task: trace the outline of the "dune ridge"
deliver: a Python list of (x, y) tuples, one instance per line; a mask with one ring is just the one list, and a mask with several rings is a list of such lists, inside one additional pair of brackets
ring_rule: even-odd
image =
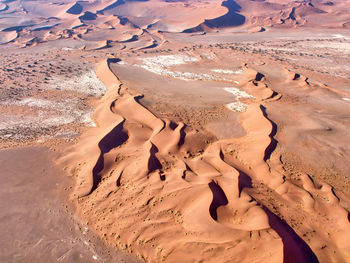
[(237, 13), (240, 11), (240, 7), (235, 1), (231, 0), (227, 0), (222, 2), (222, 6), (227, 7), (228, 11), (225, 15), (212, 19), (207, 19), (202, 23), (195, 27), (184, 30), (183, 33), (191, 33), (201, 31), (208, 31), (221, 28), (225, 28), (230, 27), (239, 26), (245, 23), (245, 17), (242, 15)]
[[(92, 116), (98, 127), (89, 129), (82, 137), (78, 145), (69, 150), (70, 154), (61, 160), (76, 178), (76, 188), (71, 198), (76, 201), (79, 215), (108, 243), (128, 251), (147, 261), (154, 262), (223, 261), (252, 262), (336, 262), (349, 260), (348, 234), (350, 230), (347, 209), (349, 205), (346, 196), (337, 193), (326, 183), (312, 179), (308, 174), (298, 174), (298, 181), (293, 180), (284, 166), (278, 151), (278, 142), (274, 137), (278, 127), (269, 117), (267, 106), (282, 97), (268, 87), (263, 74), (243, 65), (245, 81), (240, 85), (256, 99), (248, 102), (247, 110), (239, 115), (239, 122), (246, 132), (244, 137), (223, 139), (208, 143), (205, 131), (193, 130), (184, 123), (159, 118), (140, 103), (142, 95), (128, 87), (124, 86), (110, 70), (109, 65), (119, 59), (108, 59), (97, 68), (97, 74), (109, 89)], [(299, 78), (287, 77), (286, 82), (299, 82)], [(332, 222), (332, 226), (325, 226), (325, 222)], [(297, 220), (298, 225), (293, 225), (293, 220)]]

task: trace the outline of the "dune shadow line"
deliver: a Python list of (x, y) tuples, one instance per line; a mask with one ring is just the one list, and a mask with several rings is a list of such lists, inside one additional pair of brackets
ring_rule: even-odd
[(261, 105), (260, 108), (262, 112), (264, 117), (270, 122), (272, 126), (272, 130), (269, 136), (271, 140), (270, 144), (269, 144), (265, 150), (264, 155), (264, 161), (266, 162), (270, 157), (274, 150), (276, 149), (278, 142), (274, 137), (277, 133), (277, 126), (268, 116), (266, 111), (266, 107), (265, 107)]
[(273, 213), (270, 210), (263, 206), (263, 208), (266, 213), (267, 214), (270, 226), (276, 231), (281, 238), (283, 243), (283, 263), (317, 263), (319, 262), (316, 256), (306, 242), (296, 234), (296, 233), (288, 224)]
[(91, 191), (92, 192), (96, 189), (101, 180), (100, 172), (104, 169), (104, 154), (108, 153), (111, 149), (115, 148), (121, 145), (127, 141), (129, 137), (127, 133), (123, 130), (123, 127), (125, 120), (119, 124), (114, 128), (106, 135), (104, 136), (98, 144), (98, 146), (100, 150), (100, 154), (98, 159), (92, 171), (93, 181), (93, 185)]
[(208, 185), (211, 190), (213, 195), (213, 199), (210, 205), (209, 210), (210, 215), (216, 222), (218, 218), (217, 215), (217, 211), (218, 207), (229, 204), (228, 203), (228, 200), (224, 192), (218, 183), (217, 183), (212, 180)]

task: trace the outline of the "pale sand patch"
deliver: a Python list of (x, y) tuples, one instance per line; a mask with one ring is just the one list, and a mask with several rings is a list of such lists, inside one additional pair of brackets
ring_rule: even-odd
[(225, 105), (229, 110), (236, 112), (242, 112), (246, 111), (248, 105), (238, 101), (237, 102), (233, 102)]
[[(232, 87), (226, 87), (228, 88), (224, 88), (224, 90), (234, 95), (236, 100), (243, 98), (246, 99), (254, 99), (254, 96), (253, 96), (249, 94), (244, 91), (239, 90), (238, 88)], [(247, 108), (248, 105), (243, 103), (239, 101), (236, 101), (225, 105), (229, 110), (237, 112), (244, 112)]]
[(71, 78), (64, 77), (64, 76), (60, 77), (56, 77), (49, 82), (49, 87), (55, 89), (75, 91), (81, 93), (90, 95), (100, 97), (106, 92), (106, 88), (102, 82), (98, 78), (93, 69), (80, 76), (76, 76)]
[(11, 102), (7, 102), (2, 104), (12, 105), (25, 106), (33, 107), (48, 108), (57, 108), (54, 101), (44, 99), (34, 98), (26, 98), (24, 99), (19, 101)]
[(228, 88), (224, 88), (224, 90), (234, 95), (237, 99), (241, 98), (254, 99), (254, 96), (251, 95), (246, 92), (234, 87), (226, 87)]
[(335, 39), (350, 39), (350, 38), (347, 37), (341, 34), (334, 34), (331, 36)]
[(3, 120), (0, 124), (0, 130), (4, 130), (16, 128), (22, 127), (21, 128), (29, 127), (34, 128), (39, 128), (37, 129), (44, 128), (55, 127), (61, 125), (69, 124), (74, 122), (75, 121), (74, 117), (70, 116), (57, 116), (49, 117), (43, 112), (38, 112), (40, 113), (36, 116), (28, 116), (24, 117), (16, 115), (2, 115)]
[(215, 55), (211, 53), (203, 53), (199, 55), (202, 57), (200, 58), (204, 58), (210, 60), (211, 60), (215, 59)]
[(135, 65), (154, 73), (160, 75), (166, 75), (171, 76), (175, 78), (181, 78), (181, 74), (174, 72), (168, 70), (168, 67), (181, 65), (186, 64), (190, 62), (195, 62), (199, 60), (197, 58), (184, 55), (163, 55), (163, 56), (140, 58), (143, 64), (139, 65)]
[[(81, 102), (78, 98), (53, 100), (31, 97), (16, 101), (5, 101), (0, 105), (27, 107), (34, 109), (35, 114), (23, 116), (16, 114), (7, 115), (3, 114), (0, 118), (0, 130), (23, 128), (35, 128), (39, 129), (44, 128), (48, 128), (75, 123), (83, 124), (87, 126), (93, 127), (97, 126), (90, 117), (92, 110), (84, 104), (82, 108)], [(97, 97), (101, 97), (105, 93), (106, 89), (105, 85), (98, 79), (94, 71), (92, 70), (80, 76), (77, 76), (70, 78), (62, 76), (55, 76), (48, 84), (47, 88), (52, 89), (58, 89), (64, 91), (74, 91), (79, 93)]]
[(217, 80), (228, 81), (227, 79), (216, 76), (211, 74), (203, 73), (182, 72), (178, 71), (172, 71), (168, 68), (174, 66), (182, 65), (193, 62), (197, 62), (199, 59), (185, 55), (164, 55), (162, 56), (142, 58), (139, 59), (144, 63), (140, 65), (133, 65), (139, 67), (156, 74), (170, 77), (188, 81), (189, 80)]
[(197, 58), (185, 55), (163, 55), (161, 56), (141, 58), (140, 58), (144, 63), (146, 65), (157, 68), (160, 67), (162, 68), (172, 66), (181, 65), (186, 64), (190, 62), (195, 62), (199, 60)]
[(350, 101), (350, 98), (347, 98), (346, 97), (342, 98), (344, 101)]
[(20, 116), (16, 115), (6, 116), (6, 120), (0, 124), (0, 129), (7, 129), (17, 127), (34, 126), (38, 125), (45, 128), (74, 123), (81, 123), (91, 127), (95, 127), (97, 125), (92, 121), (91, 116), (92, 109), (86, 110), (80, 110), (79, 105), (80, 101), (77, 99), (67, 99), (59, 101), (48, 100), (44, 99), (32, 98), (25, 98), (25, 99), (18, 101), (9, 102), (9, 101), (1, 103), (1, 105), (7, 105), (29, 107), (33, 107), (38, 108), (37, 116)]
[(321, 48), (328, 48), (335, 49), (335, 50), (347, 53), (350, 53), (350, 43), (336, 42), (328, 42), (324, 43), (319, 43), (314, 45), (314, 47)]
[(172, 77), (184, 80), (227, 80), (216, 76), (210, 74), (202, 73), (197, 74), (199, 73), (181, 72), (177, 71), (173, 72), (170, 71), (169, 70), (167, 75)]
[(222, 69), (212, 69), (211, 71), (216, 73), (227, 74), (242, 74), (243, 72), (243, 70), (239, 69), (241, 70), (232, 71), (234, 70)]

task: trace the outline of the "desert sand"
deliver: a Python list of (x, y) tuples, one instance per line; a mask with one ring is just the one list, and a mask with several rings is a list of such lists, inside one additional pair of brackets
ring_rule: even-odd
[(1, 71), (0, 120), (2, 179), (4, 186), (2, 192), (1, 216), (2, 250), (0, 257), (4, 262), (29, 262), (44, 257), (51, 262), (297, 262), (350, 262), (350, 136), (349, 132), (350, 100), (350, 1), (252, 1), (162, 1), (158, 0), (140, 1), (117, 0), (75, 1), (5, 1), (0, 6)]
[[(74, 214), (74, 209), (67, 201), (67, 192), (73, 187), (69, 179), (50, 161), (57, 156), (44, 147), (26, 147), (0, 151), (2, 172), (1, 181), (2, 185), (0, 206), (2, 211), (0, 231), (2, 232), (0, 259), (3, 262), (110, 262), (116, 260), (123, 262), (138, 262), (134, 259), (113, 251), (107, 253), (103, 244)], [(21, 158), (21, 163), (16, 162)]]

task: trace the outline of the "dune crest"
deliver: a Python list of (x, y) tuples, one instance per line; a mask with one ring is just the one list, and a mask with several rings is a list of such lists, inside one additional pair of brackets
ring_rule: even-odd
[[(278, 143), (274, 137), (277, 127), (268, 115), (268, 104), (281, 98), (265, 82), (264, 75), (243, 64), (245, 82), (241, 85), (256, 99), (249, 102), (247, 110), (240, 114), (239, 121), (246, 132), (245, 136), (238, 138), (230, 138), (209, 142), (206, 131), (194, 130), (183, 123), (157, 117), (140, 103), (142, 95), (121, 83), (110, 71), (109, 65), (119, 59), (109, 59), (98, 67), (97, 74), (109, 89), (93, 115), (98, 127), (92, 128), (82, 136), (80, 143), (70, 150), (71, 154), (61, 160), (76, 178), (76, 187), (72, 197), (76, 201), (79, 214), (108, 243), (126, 250), (149, 262), (223, 261), (256, 262), (336, 262), (348, 260), (349, 242), (344, 242), (344, 238), (350, 236), (348, 214), (343, 205), (348, 201), (334, 192), (327, 183), (314, 181), (306, 174), (299, 174), (299, 181), (293, 181), (285, 170), (278, 154)], [(290, 217), (291, 213), (306, 217), (300, 226), (291, 228), (285, 219)], [(325, 236), (324, 219), (316, 215), (324, 213), (326, 220), (336, 220)], [(274, 214), (274, 206), (278, 206), (278, 214)], [(327, 243), (327, 250), (322, 247), (322, 243)], [(296, 81), (289, 76), (286, 81)]]

